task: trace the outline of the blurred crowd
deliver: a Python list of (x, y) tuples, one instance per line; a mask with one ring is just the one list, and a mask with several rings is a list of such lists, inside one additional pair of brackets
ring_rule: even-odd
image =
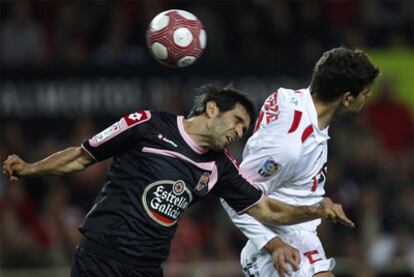
[[(201, 66), (214, 71), (210, 64), (233, 63), (262, 64), (266, 67), (275, 60), (282, 65), (292, 60), (300, 61), (305, 67), (284, 68), (278, 77), (296, 71), (308, 70), (325, 50), (340, 45), (363, 48), (377, 47), (398, 48), (412, 48), (414, 44), (412, 11), (414, 1), (339, 1), (115, 1), (1, 1), (0, 32), (1, 36), (0, 65), (4, 70), (23, 70), (27, 67), (52, 69), (56, 66), (80, 68), (88, 63), (97, 66), (145, 66), (153, 62), (145, 48), (145, 31), (152, 17), (164, 9), (179, 8), (191, 11), (203, 21), (209, 36), (206, 58), (200, 59)], [(375, 92), (377, 98), (364, 109), (359, 117), (341, 119), (331, 126), (330, 156), (328, 166), (327, 196), (341, 203), (357, 227), (353, 231), (330, 223), (324, 223), (319, 229), (327, 255), (337, 257), (357, 257), (359, 276), (375, 276), (375, 270), (385, 268), (397, 260), (414, 269), (414, 133), (413, 112), (395, 98), (397, 92), (391, 79), (383, 78)], [(72, 254), (81, 237), (77, 228), (90, 208), (96, 194), (101, 188), (110, 160), (95, 165), (83, 172), (64, 177), (33, 178), (10, 183), (0, 176), (0, 268), (22, 268), (66, 266), (70, 264)], [(90, 113), (70, 117), (37, 115), (27, 120), (16, 119), (11, 116), (1, 119), (0, 157), (3, 161), (8, 154), (15, 153), (30, 161), (34, 161), (63, 148), (79, 144), (116, 120), (113, 114), (99, 118)], [(169, 263), (217, 261), (224, 262), (236, 262), (246, 239), (232, 224), (216, 199), (209, 198), (190, 209), (183, 217), (171, 250)], [(168, 103), (150, 108), (185, 114), (191, 105), (180, 86), (164, 93)], [(230, 149), (239, 161), (243, 147), (241, 143)], [(303, 80), (293, 80), (292, 83), (304, 85)]]
[(413, 46), (412, 21), (413, 2), (409, 0), (395, 1), (351, 1), (347, 0), (295, 1), (141, 1), (46, 1), (1, 1), (0, 31), (2, 40), (1, 63), (12, 68), (24, 65), (49, 66), (58, 65), (71, 66), (85, 64), (101, 66), (120, 64), (136, 66), (148, 64), (151, 59), (147, 52), (145, 42), (145, 33), (152, 18), (161, 11), (174, 8), (190, 10), (204, 23), (208, 36), (207, 58), (202, 60), (204, 64), (224, 61), (234, 63), (240, 61), (266, 65), (277, 59), (278, 63), (288, 62), (294, 57), (304, 63), (313, 63), (324, 49), (328, 49), (342, 44), (351, 47), (369, 48), (374, 47), (386, 47), (401, 48)]
[[(341, 119), (331, 126), (330, 159), (328, 165), (327, 195), (341, 203), (357, 227), (353, 230), (325, 222), (319, 229), (327, 254), (337, 257), (356, 257), (368, 274), (373, 269), (377, 270), (388, 266), (397, 259), (407, 265), (414, 266), (414, 175), (413, 153), (414, 129), (413, 116), (406, 106), (394, 99), (395, 91), (390, 81), (383, 80), (379, 86), (377, 99), (369, 104), (358, 117)], [(64, 177), (50, 177), (26, 179), (11, 183), (2, 178), (0, 182), (1, 244), (1, 268), (19, 268), (69, 265), (72, 254), (80, 238), (77, 228), (85, 215), (91, 207), (94, 197), (101, 188), (110, 160), (95, 165), (83, 172)], [(243, 236), (231, 223), (215, 198), (209, 198), (190, 209), (184, 216), (174, 240), (169, 262), (174, 263), (215, 261), (226, 262), (236, 261), (245, 240)], [(34, 161), (68, 146), (78, 145), (86, 138), (90, 137), (116, 119), (97, 120), (92, 117), (82, 117), (75, 119), (48, 118), (25, 121), (8, 121), (2, 126), (0, 156), (4, 157), (11, 153), (17, 153), (29, 161)], [(231, 149), (234, 155), (240, 159), (243, 142)], [(176, 107), (178, 113), (183, 114), (187, 111)], [(41, 125), (47, 125), (48, 132), (43, 131)]]

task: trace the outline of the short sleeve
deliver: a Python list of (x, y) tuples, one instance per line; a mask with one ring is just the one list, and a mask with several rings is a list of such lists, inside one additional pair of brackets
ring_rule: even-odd
[(148, 127), (148, 122), (151, 118), (151, 113), (148, 111), (139, 111), (125, 116), (104, 130), (89, 139), (85, 140), (82, 144), (83, 149), (87, 151), (92, 157), (99, 161), (104, 160), (115, 155), (126, 151), (138, 141), (144, 137), (145, 132)]
[(302, 148), (300, 138), (298, 139), (298, 132), (289, 132), (292, 122), (293, 115), (289, 98), (283, 93), (278, 92), (271, 95), (266, 101), (262, 108), (260, 122), (257, 126), (255, 133), (249, 138), (244, 149), (243, 156), (243, 160), (240, 166), (240, 172), (244, 178), (265, 192), (268, 192), (268, 184), (278, 185), (286, 179), (291, 177), (294, 171), (294, 167), (300, 155)]
[(239, 213), (243, 213), (255, 205), (260, 201), (263, 196), (263, 193), (243, 178), (239, 173), (237, 165), (234, 161), (232, 157), (227, 156), (223, 159), (224, 163), (222, 171), (219, 175), (219, 179), (218, 183), (214, 186), (211, 192), (214, 195), (223, 198), (233, 209)]
[(273, 142), (266, 146), (266, 138), (261, 135), (261, 146), (251, 150), (251, 152), (243, 157), (243, 161), (240, 166), (240, 173), (245, 179), (254, 184), (264, 192), (268, 191), (266, 184), (272, 183), (273, 184), (279, 184), (284, 180), (290, 178), (297, 160), (300, 151), (289, 138), (289, 136), (281, 137), (275, 137)]

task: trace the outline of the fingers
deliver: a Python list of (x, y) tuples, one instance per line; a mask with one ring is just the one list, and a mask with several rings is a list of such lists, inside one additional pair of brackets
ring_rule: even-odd
[(336, 208), (337, 211), (336, 212), (338, 220), (341, 224), (347, 227), (351, 228), (355, 228), (355, 224), (346, 216), (344, 211), (343, 210), (342, 205), (337, 204), (335, 208)]
[(281, 277), (290, 276), (291, 274), (291, 272), (288, 265), (285, 260), (285, 258), (282, 254), (281, 256), (279, 256), (277, 263), (277, 270), (280, 276)]
[(3, 165), (3, 173), (7, 178), (8, 179), (9, 179), (11, 175), (12, 177), (12, 171), (10, 165), (10, 160), (12, 156), (13, 155), (9, 155)]
[(3, 173), (6, 177), (8, 180), (13, 181), (18, 180), (17, 176), (14, 176), (14, 172), (13, 167), (15, 164), (19, 163), (20, 159), (17, 155), (9, 155), (3, 165)]
[(284, 249), (284, 253), (279, 253), (276, 260), (275, 267), (280, 276), (291, 276), (293, 271), (295, 271), (299, 269), (300, 263), (300, 255), (298, 250), (292, 247), (288, 247)]
[(295, 249), (292, 254), (292, 258), (293, 262), (291, 264), (294, 266), (295, 270), (298, 270), (300, 265), (300, 254), (298, 250), (296, 249)]
[(325, 198), (322, 205), (325, 207), (325, 219), (327, 219), (333, 222), (334, 223), (340, 223), (345, 226), (351, 228), (355, 228), (355, 224), (346, 216), (344, 211), (343, 210), (342, 205), (338, 204), (335, 204), (332, 202), (329, 203), (330, 199), (329, 198)]

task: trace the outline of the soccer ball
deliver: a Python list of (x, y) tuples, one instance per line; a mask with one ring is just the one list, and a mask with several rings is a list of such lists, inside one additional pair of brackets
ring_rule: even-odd
[(185, 67), (191, 65), (201, 56), (206, 45), (206, 33), (202, 24), (192, 13), (183, 10), (173, 9), (159, 13), (151, 22), (147, 34), (147, 45), (152, 55), (156, 60), (165, 65), (175, 67)]

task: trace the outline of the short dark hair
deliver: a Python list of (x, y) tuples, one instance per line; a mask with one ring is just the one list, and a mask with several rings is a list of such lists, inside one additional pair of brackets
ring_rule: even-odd
[(212, 84), (206, 84), (197, 89), (198, 95), (195, 97), (194, 104), (187, 118), (190, 118), (202, 114), (206, 109), (206, 104), (210, 101), (214, 101), (221, 112), (225, 112), (233, 109), (237, 103), (241, 104), (246, 110), (250, 117), (252, 124), (255, 119), (256, 115), (256, 106), (254, 102), (246, 95), (242, 93), (231, 84), (224, 87), (220, 87), (216, 85)]
[(326, 102), (330, 102), (338, 98), (345, 93), (349, 91), (355, 98), (366, 87), (372, 84), (378, 76), (380, 72), (378, 68), (371, 62), (367, 54), (366, 54), (360, 49), (353, 50), (343, 47), (339, 47), (326, 52), (323, 55), (316, 64), (313, 71), (311, 86), (311, 93), (317, 96), (319, 100)]

